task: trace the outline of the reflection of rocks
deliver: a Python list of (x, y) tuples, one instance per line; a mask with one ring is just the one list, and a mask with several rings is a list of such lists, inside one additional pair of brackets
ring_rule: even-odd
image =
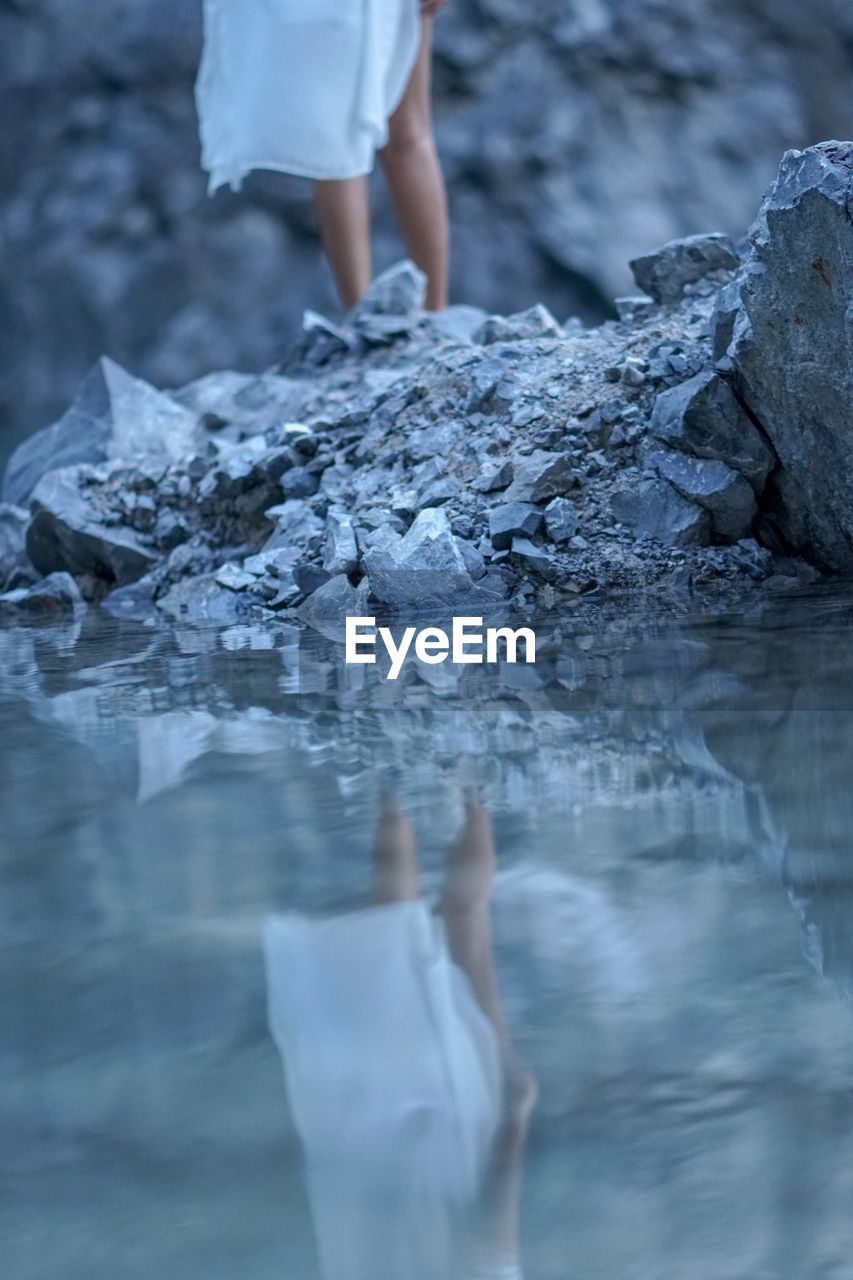
[(778, 617), (783, 629), (762, 631), (761, 654), (754, 654), (750, 679), (741, 686), (736, 704), (709, 717), (704, 737), (711, 756), (733, 778), (744, 782), (757, 842), (773, 876), (780, 878), (802, 920), (804, 951), (818, 972), (853, 994), (853, 869), (850, 862), (850, 832), (853, 827), (853, 802), (848, 782), (848, 743), (853, 702), (844, 637), (850, 624), (850, 603), (843, 598), (834, 605), (832, 600), (793, 602)]
[[(338, 771), (343, 794), (351, 794), (356, 779), (399, 762), (428, 790), (445, 776), (450, 761), (472, 754), (486, 763), (478, 773), (484, 797), (500, 808), (508, 796), (532, 814), (544, 806), (560, 822), (572, 823), (576, 843), (591, 838), (585, 823), (601, 824), (607, 847), (652, 864), (726, 861), (766, 866), (773, 878), (781, 877), (803, 918), (808, 956), (823, 973), (846, 986), (853, 984), (847, 940), (851, 898), (846, 867), (850, 825), (843, 747), (849, 728), (849, 682), (831, 598), (822, 615), (820, 601), (767, 607), (759, 645), (754, 629), (720, 633), (690, 630), (592, 610), (551, 638), (543, 627), (535, 667), (429, 667), (412, 660), (392, 687), (382, 679), (382, 667), (345, 667), (339, 645), (299, 631), (238, 623), (216, 633), (121, 629), (111, 641), (127, 656), (88, 673), (86, 687), (52, 694), (75, 670), (75, 649), (44, 648), (49, 679), (34, 658), (15, 664), (4, 649), (5, 694), (26, 690), (35, 715), (79, 739), (124, 792), (151, 800), (218, 756), (296, 752)], [(121, 769), (112, 741), (116, 722), (126, 725)], [(99, 625), (90, 614), (84, 651), (98, 644)], [(4, 632), (9, 645), (24, 654), (23, 631)], [(317, 623), (337, 638), (333, 612)], [(439, 718), (443, 753), (435, 757), (436, 714)], [(799, 618), (812, 624), (800, 631), (790, 625)], [(302, 804), (288, 783), (289, 803)], [(591, 735), (589, 709), (599, 718)], [(669, 816), (661, 827), (661, 803)]]
[[(366, 586), (369, 606), (399, 610), (451, 602), (477, 613), (599, 593), (742, 593), (768, 577), (788, 587), (814, 574), (794, 553), (844, 568), (846, 470), (843, 367), (829, 351), (849, 299), (849, 229), (834, 221), (823, 234), (809, 211), (813, 203), (835, 209), (830, 187), (853, 191), (853, 171), (826, 147), (788, 159), (759, 221), (755, 249), (734, 283), (735, 255), (720, 237), (669, 243), (638, 265), (638, 279), (667, 302), (637, 301), (623, 307), (623, 319), (589, 330), (572, 323), (561, 330), (542, 309), (470, 325), (469, 309), (451, 307), (439, 317), (422, 313), (423, 276), (408, 262), (386, 271), (339, 328), (309, 316), (300, 342), (278, 369), (254, 380), (226, 371), (168, 395), (154, 391), (104, 360), (60, 423), (27, 441), (11, 460), (4, 492), (15, 502), (30, 496), (35, 515), (26, 536), (31, 562), (40, 572), (70, 571), (90, 600), (124, 587), (109, 609), (128, 617), (158, 606), (174, 617), (221, 619), (301, 615), (320, 613)], [(784, 353), (772, 335), (773, 315), (798, 302), (786, 245), (802, 219), (804, 239), (834, 279), (835, 311), (803, 329), (795, 373), (776, 380), (773, 372)], [(803, 414), (812, 401), (823, 415), (805, 461), (779, 425), (794, 397)], [(800, 186), (782, 222), (772, 214), (794, 166)], [(731, 356), (713, 361), (732, 332)], [(12, 549), (7, 576), (21, 570)], [(768, 386), (753, 395), (758, 369)]]
[[(777, 887), (782, 866), (824, 972), (843, 982), (848, 920), (849, 601), (816, 596), (755, 609), (748, 620), (691, 616), (684, 628), (613, 606), (562, 614), (535, 667), (444, 670), (442, 684), (413, 664), (392, 688), (374, 670), (345, 668), (338, 648), (294, 627), (241, 622), (224, 628), (152, 627), (106, 621), (93, 609), (72, 629), (0, 629), (6, 1001), (13, 1001), (3, 1067), (4, 1164), (19, 1177), (14, 1214), (27, 1202), (41, 1267), (76, 1240), (81, 1266), (48, 1268), (60, 1275), (113, 1275), (91, 1252), (92, 1217), (65, 1210), (71, 1180), (98, 1189), (99, 1232), (105, 1206), (118, 1209), (106, 1243), (124, 1247), (123, 1222), (139, 1257), (165, 1259), (164, 1275), (182, 1271), (191, 1253), (200, 1274), (220, 1280), (262, 1247), (266, 1264), (300, 1277), (296, 1150), (265, 1032), (259, 921), (269, 909), (335, 910), (362, 901), (377, 771), (400, 765), (403, 797), (424, 840), (424, 890), (434, 891), (462, 780), (469, 777), (495, 812), (499, 859), (494, 938), (509, 1025), (543, 1085), (526, 1178), (525, 1223), (531, 1275), (563, 1276), (566, 1256), (613, 1275), (718, 1274), (720, 1248), (707, 1271), (707, 1195), (731, 1236), (731, 1275), (766, 1253), (768, 1239), (789, 1231), (800, 1249), (790, 1280), (809, 1275), (849, 1237), (849, 1156), (838, 1130), (850, 1104), (852, 1030), (831, 983), (814, 980), (798, 954), (797, 925)], [(199, 1214), (176, 1237), (163, 1228), (163, 1179), (181, 1181), (184, 1210)], [(601, 1230), (616, 1196), (633, 1233), (622, 1247)], [(575, 1216), (555, 1226), (555, 1193)]]
[(75, 615), (86, 607), (75, 580), (66, 571), (50, 574), (31, 586), (17, 589), (0, 598), (0, 619), (11, 619), (37, 621), (48, 621)]

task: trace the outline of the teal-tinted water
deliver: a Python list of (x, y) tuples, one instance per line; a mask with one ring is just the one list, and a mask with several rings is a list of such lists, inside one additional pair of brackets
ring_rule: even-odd
[[(0, 868), (0, 1255), (7, 1280), (121, 1280), (415, 1278), (479, 1276), (467, 1242), (510, 1263), (518, 1219), (520, 1271), (531, 1280), (805, 1280), (853, 1277), (853, 860), (853, 680), (848, 655), (853, 599), (831, 590), (757, 606), (747, 615), (545, 619), (536, 668), (414, 668), (392, 685), (373, 669), (344, 667), (333, 644), (288, 630), (159, 630), (90, 617), (76, 629), (0, 631), (2, 864)], [(415, 828), (419, 881), (405, 827), (394, 827), (391, 853), (372, 854), (383, 786)], [(463, 824), (463, 796), (479, 803), (479, 836), (446, 861)], [(471, 893), (468, 916), (430, 913), (448, 884)], [(290, 1106), (268, 1013), (272, 988), (296, 1109)], [(264, 959), (263, 938), (271, 917), (297, 929)], [(539, 1094), (526, 1126), (518, 1121), (521, 1085), (535, 1079)], [(375, 892), (427, 902), (384, 910), (367, 908)], [(492, 828), (497, 867), (490, 882), (486, 822)]]

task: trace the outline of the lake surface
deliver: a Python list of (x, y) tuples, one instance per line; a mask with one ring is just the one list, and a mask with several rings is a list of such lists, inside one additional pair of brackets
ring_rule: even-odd
[[(344, 1278), (426, 1280), (486, 1275), (466, 1252), (475, 1235), (509, 1264), (517, 1207), (522, 1275), (532, 1280), (849, 1280), (853, 1273), (853, 744), (852, 591), (825, 589), (750, 605), (746, 612), (678, 617), (590, 610), (538, 621), (538, 664), (498, 669), (409, 666), (395, 684), (375, 668), (344, 667), (340, 648), (313, 633), (259, 626), (159, 629), (92, 615), (73, 627), (0, 630), (0, 965), (0, 1253), (4, 1280), (202, 1280), (332, 1280), (329, 1258)], [(480, 876), (469, 946), (494, 984), (505, 1036), (459, 958), (468, 944), (429, 910), (442, 893), (466, 798), (492, 828), (497, 863), (487, 906)], [(374, 902), (382, 868), (371, 853), (382, 803), (412, 820), (424, 906)], [(514, 1126), (514, 1091), (489, 1074), (490, 1045), (538, 1095), (526, 1126)], [(293, 1094), (289, 1105), (275, 1029), (280, 1004)], [(498, 1174), (493, 1153), (508, 1131), (516, 1140)], [(263, 951), (276, 921), (287, 933), (281, 950)], [(341, 1233), (323, 1244), (336, 1205)]]

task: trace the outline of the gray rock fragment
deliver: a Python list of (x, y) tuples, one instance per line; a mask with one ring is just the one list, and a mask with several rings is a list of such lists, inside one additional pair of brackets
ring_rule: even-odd
[(487, 312), (480, 307), (463, 304), (454, 304), (439, 311), (425, 312), (421, 322), (423, 326), (444, 340), (466, 344), (472, 342), (474, 334), (487, 318)]
[(7, 503), (0, 503), (0, 589), (21, 585), (20, 578), (27, 570), (27, 561), (25, 544), (27, 527), (30, 517), (26, 509)]
[(547, 307), (540, 304), (536, 304), (527, 310), (506, 316), (494, 315), (488, 317), (472, 336), (472, 341), (485, 345), (504, 341), (523, 340), (547, 337), (556, 338), (564, 338), (563, 329)]
[(246, 558), (243, 562), (243, 569), (259, 577), (266, 575), (275, 578), (285, 578), (298, 560), (299, 556), (298, 550), (294, 548), (275, 548), (263, 550), (252, 556)]
[(100, 607), (115, 617), (144, 620), (151, 616), (159, 583), (159, 574), (155, 571), (132, 583), (127, 584), (112, 591), (100, 602)]
[(461, 488), (457, 479), (452, 476), (440, 476), (418, 489), (417, 494), (417, 507), (422, 508), (441, 506), (459, 495)]
[(473, 482), (473, 487), (477, 492), (487, 493), (499, 491), (507, 488), (512, 483), (514, 472), (512, 460), (506, 459), (494, 467), (490, 468)]
[(675, 447), (700, 458), (717, 458), (745, 477), (759, 494), (776, 460), (772, 450), (753, 423), (727, 382), (714, 372), (704, 372), (660, 394), (656, 402), (650, 425), (651, 434), (671, 447)]
[(294, 345), (281, 359), (276, 368), (276, 374), (298, 374), (308, 370), (321, 368), (326, 364), (350, 353), (355, 345), (350, 334), (342, 328), (315, 311), (308, 309), (303, 313), (301, 334)]
[(395, 607), (417, 607), (439, 602), (453, 602), (472, 587), (472, 578), (443, 508), (429, 508), (419, 514), (404, 537), (393, 542), (371, 547), (363, 556), (363, 567), (367, 575), (371, 593), (377, 600)]
[(762, 546), (754, 539), (749, 538), (741, 540), (732, 547), (730, 555), (732, 562), (751, 578), (756, 581), (761, 581), (767, 578), (773, 571), (773, 555), (767, 548)]
[(734, 329), (741, 305), (739, 280), (735, 279), (721, 289), (717, 297), (711, 324), (711, 341), (713, 358), (717, 362), (725, 360), (734, 335)]
[(556, 578), (557, 568), (552, 555), (547, 549), (534, 544), (526, 537), (515, 537), (512, 542), (511, 551), (512, 558), (516, 561), (526, 570), (534, 573), (545, 580), (552, 580)]
[(342, 511), (330, 510), (326, 518), (326, 537), (323, 558), (323, 568), (332, 575), (351, 574), (357, 570), (359, 562), (359, 553), (356, 533), (352, 521), (347, 513)]
[(537, 450), (529, 455), (516, 458), (514, 462), (514, 478), (506, 494), (507, 499), (538, 503), (547, 501), (556, 496), (563, 496), (575, 486), (576, 480), (571, 459), (568, 454)]
[(426, 277), (410, 260), (404, 260), (392, 266), (374, 280), (365, 294), (347, 316), (347, 325), (362, 341), (372, 345), (385, 343), (406, 335), (416, 326), (420, 318), (426, 293)]
[(282, 503), (267, 509), (265, 515), (276, 522), (274, 530), (264, 544), (262, 550), (289, 549), (303, 547), (313, 538), (322, 534), (324, 527), (319, 517), (300, 499), (289, 499)]
[(544, 511), (544, 517), (546, 530), (549, 540), (557, 545), (567, 543), (576, 535), (578, 526), (578, 517), (576, 508), (570, 500), (562, 497), (556, 497), (549, 502)]
[(320, 476), (312, 471), (306, 466), (298, 466), (292, 468), (281, 477), (280, 483), (281, 491), (284, 496), (285, 500), (309, 497), (316, 493), (320, 485)]
[(154, 531), (157, 543), (167, 553), (187, 540), (190, 535), (190, 530), (187, 522), (183, 516), (168, 507), (164, 507), (157, 513)]
[(470, 541), (457, 536), (457, 544), (468, 571), (473, 581), (477, 582), (483, 578), (486, 573), (486, 564), (483, 555)]
[(641, 480), (636, 487), (614, 493), (610, 505), (613, 516), (641, 538), (652, 538), (670, 546), (685, 548), (708, 546), (711, 534), (711, 521), (708, 512), (685, 498), (665, 480), (658, 478)]
[(704, 508), (711, 515), (713, 533), (722, 540), (737, 541), (749, 535), (757, 512), (757, 505), (754, 490), (742, 476), (724, 463), (715, 459), (700, 459), (669, 449), (652, 447), (645, 452), (645, 461), (670, 483), (684, 498)]
[(712, 272), (737, 270), (740, 263), (734, 244), (728, 236), (715, 234), (693, 236), (668, 242), (653, 253), (636, 258), (630, 264), (637, 286), (659, 303), (675, 303), (681, 298), (687, 285), (695, 283)]
[(543, 513), (539, 508), (530, 503), (515, 501), (504, 504), (492, 509), (489, 514), (489, 529), (492, 546), (497, 550), (508, 549), (513, 545), (513, 539), (517, 536), (529, 538), (538, 532), (543, 522)]
[(367, 600), (368, 590), (365, 580), (355, 588), (345, 574), (339, 574), (332, 577), (306, 598), (298, 608), (297, 612), (300, 619), (329, 638), (343, 642), (344, 636), (345, 620), (347, 616), (367, 616), (369, 612)]
[(257, 581), (257, 575), (232, 562), (226, 562), (216, 570), (214, 577), (217, 584), (232, 591), (242, 591), (254, 586)]
[(27, 532), (26, 546), (30, 560), (38, 571), (45, 574), (66, 570), (73, 575), (91, 575), (121, 585), (143, 576), (157, 561), (158, 555), (154, 549), (142, 543), (134, 533), (125, 527), (104, 525), (82, 495), (84, 478), (91, 475), (90, 468), (73, 466), (50, 472), (39, 482), (32, 497), (33, 516)]

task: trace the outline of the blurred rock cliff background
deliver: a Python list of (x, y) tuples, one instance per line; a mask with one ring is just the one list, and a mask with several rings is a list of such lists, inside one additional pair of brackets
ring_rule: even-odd
[[(627, 259), (672, 237), (712, 229), (743, 236), (785, 149), (852, 133), (853, 6), (844, 0), (516, 0), (452, 0), (436, 25), (436, 111), (440, 146), (450, 187), (454, 236), (453, 299), (513, 311), (542, 300), (559, 316), (598, 320), (608, 314), (613, 296), (631, 289)], [(199, 0), (0, 0), (0, 334), (0, 453), (65, 407), (91, 362), (104, 352), (155, 383), (176, 386), (214, 367), (263, 368), (289, 343), (305, 305), (334, 311), (335, 302), (313, 229), (309, 184), (272, 174), (253, 175), (240, 195), (221, 193), (210, 202), (200, 168), (192, 88), (202, 39)], [(381, 184), (376, 185), (376, 259), (380, 267), (400, 255)]]

